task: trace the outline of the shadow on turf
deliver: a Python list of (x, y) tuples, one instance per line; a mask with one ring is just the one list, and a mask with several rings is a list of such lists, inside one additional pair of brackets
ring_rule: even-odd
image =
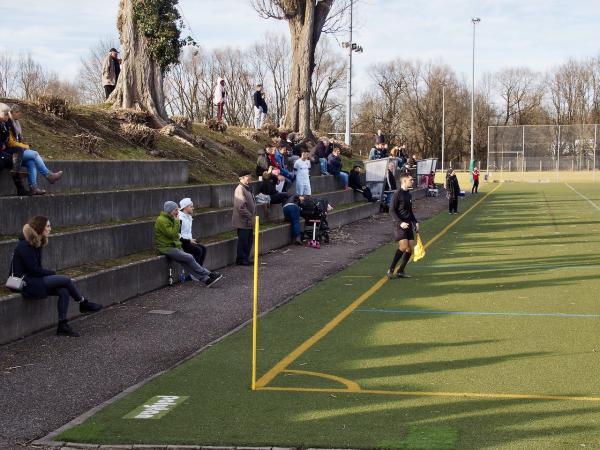
[[(569, 448), (584, 444), (598, 444), (598, 429), (591, 417), (588, 425), (583, 425), (581, 419), (576, 420), (577, 425), (563, 425), (564, 420), (572, 416), (591, 415), (598, 416), (597, 404), (586, 407), (574, 407), (574, 403), (539, 400), (463, 400), (449, 401), (445, 399), (419, 399), (419, 406), (405, 406), (415, 402), (415, 398), (393, 398), (382, 400), (376, 396), (368, 396), (366, 402), (364, 396), (354, 402), (361, 404), (354, 408), (346, 403), (338, 409), (329, 402), (326, 408), (313, 410), (310, 414), (320, 419), (313, 419), (298, 417), (294, 420), (318, 420), (319, 428), (326, 429), (344, 423), (351, 418), (351, 421), (368, 424), (374, 419), (379, 423), (388, 423), (393, 425), (386, 434), (386, 439), (373, 443), (376, 448), (403, 449), (462, 449), (469, 448), (478, 449), (499, 447), (506, 448)], [(404, 445), (405, 429), (413, 427), (423, 427), (425, 423), (428, 428), (436, 427), (458, 430), (458, 440), (453, 445), (443, 442), (422, 442), (428, 446), (420, 446), (418, 441), (409, 446)], [(585, 438), (570, 439), (570, 435), (587, 433)], [(368, 402), (369, 412), (365, 413), (363, 405)], [(394, 433), (397, 437), (395, 445), (392, 438)], [(548, 437), (553, 437), (554, 441), (547, 441)], [(534, 443), (526, 441), (536, 441), (533, 447), (529, 447)], [(345, 399), (345, 394), (338, 394)]]

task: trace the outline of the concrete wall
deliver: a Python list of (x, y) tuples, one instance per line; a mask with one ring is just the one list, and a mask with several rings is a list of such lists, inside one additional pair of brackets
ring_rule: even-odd
[[(168, 263), (166, 258), (157, 256), (88, 275), (76, 279), (76, 284), (81, 291), (95, 301), (105, 305), (115, 304), (162, 287), (166, 286), (168, 281)], [(40, 300), (23, 300), (19, 294), (0, 298), (0, 345), (55, 325), (57, 320), (56, 297)], [(212, 270), (234, 263), (237, 238), (214, 243), (208, 246), (207, 267)], [(338, 226), (372, 215), (377, 212), (377, 204), (364, 204), (333, 212), (329, 216), (329, 225)], [(286, 224), (264, 230), (261, 234), (261, 254), (290, 243), (290, 227)], [(70, 318), (80, 314), (73, 303), (70, 309)], [(199, 295), (208, 295), (203, 287), (199, 286)], [(177, 274), (178, 267), (174, 266)]]
[(63, 228), (84, 225), (90, 225), (130, 220), (135, 218), (152, 216), (160, 212), (165, 201), (170, 200), (178, 201), (185, 197), (191, 197), (197, 207), (210, 207), (211, 185), (191, 185), (183, 187), (166, 187), (121, 191), (111, 191), (84, 193), (51, 195), (31, 197), (8, 197), (0, 198), (0, 229), (2, 234), (11, 235), (19, 234), (23, 226), (32, 216), (41, 215), (48, 217), (54, 227), (59, 227)]
[[(46, 189), (50, 192), (57, 193), (85, 191), (112, 190), (146, 186), (150, 184), (154, 186), (174, 186), (187, 184), (189, 178), (188, 161), (180, 160), (132, 160), (116, 161), (110, 160), (88, 161), (58, 161), (47, 160), (46, 165), (52, 171), (64, 170), (64, 174), (61, 180), (52, 186), (40, 175), (38, 179), (40, 187)], [(0, 176), (0, 196), (12, 196), (16, 193), (12, 180), (4, 170)]]

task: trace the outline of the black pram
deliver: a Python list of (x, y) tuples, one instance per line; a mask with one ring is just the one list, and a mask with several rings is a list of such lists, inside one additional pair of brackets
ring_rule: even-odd
[(300, 215), (305, 221), (305, 225), (303, 235), (303, 239), (312, 241), (314, 232), (316, 242), (327, 244), (329, 243), (329, 228), (327, 220), (327, 215), (328, 203), (326, 199), (306, 199), (299, 204), (300, 210)]

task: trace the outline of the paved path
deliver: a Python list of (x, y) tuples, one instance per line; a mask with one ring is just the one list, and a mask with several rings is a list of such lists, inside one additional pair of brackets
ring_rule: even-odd
[[(251, 318), (252, 268), (232, 266), (221, 271), (226, 278), (211, 290), (192, 282), (156, 291), (72, 322), (73, 327), (83, 335), (79, 338), (57, 337), (51, 329), (0, 348), (0, 449), (15, 449), (31, 448), (30, 442), (47, 434), (122, 391), (171, 366), (247, 321)], [(363, 220), (346, 226), (332, 234), (332, 244), (319, 250), (290, 246), (270, 253), (261, 258), (261, 310), (267, 310), (286, 301), (324, 278), (341, 270), (352, 262), (391, 239), (390, 219), (385, 215)], [(429, 199), (420, 203), (416, 214), (423, 219), (445, 205), (445, 201)], [(152, 314), (153, 310), (175, 311), (171, 315)]]

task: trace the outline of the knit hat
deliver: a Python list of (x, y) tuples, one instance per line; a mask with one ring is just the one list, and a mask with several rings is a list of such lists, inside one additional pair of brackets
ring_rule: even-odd
[(179, 208), (182, 210), (187, 207), (194, 204), (190, 198), (185, 198), (180, 201)]
[(163, 210), (168, 214), (172, 212), (173, 210), (178, 209), (178, 204), (173, 201), (168, 201), (164, 203), (164, 205)]
[(47, 217), (41, 216), (35, 216), (29, 220), (28, 224), (38, 235), (42, 235), (44, 231), (49, 220)]

